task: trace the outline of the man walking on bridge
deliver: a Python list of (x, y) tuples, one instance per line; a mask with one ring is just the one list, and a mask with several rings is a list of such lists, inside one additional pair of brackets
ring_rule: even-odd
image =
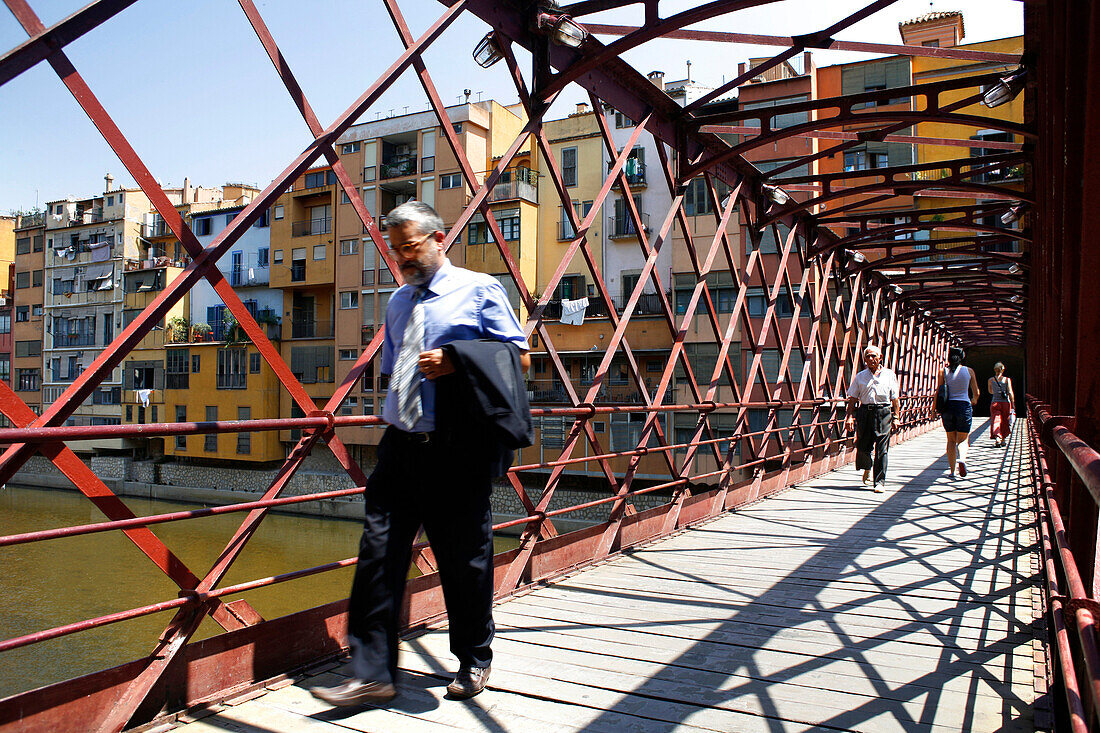
[(847, 408), (846, 429), (856, 431), (856, 468), (864, 470), (863, 481), (865, 485), (873, 481), (873, 490), (878, 494), (884, 490), (887, 465), (887, 454), (894, 416), (900, 414), (899, 384), (895, 373), (881, 364), (882, 356), (880, 348), (872, 344), (863, 349), (863, 360), (866, 368), (855, 374), (847, 390)]
[(460, 670), (447, 690), (453, 698), (468, 698), (483, 691), (489, 675), (492, 639), (493, 559), (491, 480), (511, 466), (512, 449), (530, 444), (531, 425), (523, 374), (530, 366), (527, 341), (502, 286), (493, 277), (453, 266), (444, 255), (444, 223), (431, 206), (412, 200), (395, 208), (386, 217), (389, 245), (404, 278), (404, 285), (393, 293), (386, 310), (381, 372), (392, 375), (382, 415), (388, 426), (377, 449), (378, 462), (365, 487), (365, 525), (349, 603), (348, 632), (352, 678), (339, 686), (311, 689), (312, 695), (337, 707), (390, 701), (396, 694), (398, 632), (413, 539), (423, 525), (437, 562), (449, 621), (450, 648), (459, 660)]

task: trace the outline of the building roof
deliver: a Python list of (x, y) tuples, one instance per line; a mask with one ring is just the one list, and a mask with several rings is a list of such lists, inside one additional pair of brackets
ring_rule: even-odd
[[(933, 11), (909, 20), (899, 22), (899, 29), (908, 26), (926, 23), (941, 20), (957, 18), (960, 25), (963, 23), (963, 15), (961, 11)], [(960, 37), (965, 37), (965, 32), (963, 31)]]

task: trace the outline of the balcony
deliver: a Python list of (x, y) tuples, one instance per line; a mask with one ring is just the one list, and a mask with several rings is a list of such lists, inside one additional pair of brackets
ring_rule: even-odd
[(328, 217), (315, 219), (292, 222), (292, 236), (297, 237), (327, 234), (331, 232), (332, 219)]
[(94, 333), (77, 333), (73, 334), (53, 334), (53, 349), (86, 347), (95, 346), (96, 336)]
[(319, 321), (311, 319), (299, 318), (294, 318), (291, 323), (291, 337), (295, 339), (303, 338), (332, 338), (334, 334), (334, 321)]
[(488, 198), (490, 202), (496, 202), (514, 200), (521, 200), (538, 205), (537, 187), (525, 181), (513, 180), (506, 182), (498, 182), (489, 194)]
[[(595, 399), (600, 403), (629, 404), (644, 404), (643, 395), (632, 382), (619, 384), (609, 384), (610, 375), (606, 375)], [(533, 403), (550, 403), (563, 404), (569, 402), (565, 388), (557, 378), (528, 380), (527, 387), (529, 400)], [(574, 386), (583, 392), (591, 383), (591, 379), (586, 379), (582, 377), (578, 383), (574, 378)]]
[[(636, 188), (645, 188), (647, 185), (645, 171), (645, 164), (638, 161), (634, 158), (629, 158), (623, 168), (628, 186)], [(614, 165), (614, 161), (608, 161), (607, 168), (609, 175)], [(616, 186), (618, 181), (618, 177), (616, 177)]]
[(294, 261), (291, 266), (291, 282), (304, 282), (306, 278), (306, 265), (304, 261)]
[(395, 158), (388, 162), (384, 161), (380, 167), (380, 178), (383, 180), (413, 175), (417, 173), (417, 160), (414, 152), (411, 157), (405, 158)]
[[(613, 239), (622, 238), (635, 237), (637, 234), (633, 219), (626, 217), (611, 216), (608, 221), (608, 236)], [(640, 216), (643, 227), (643, 233), (648, 233), (649, 229), (649, 213), (641, 213)]]

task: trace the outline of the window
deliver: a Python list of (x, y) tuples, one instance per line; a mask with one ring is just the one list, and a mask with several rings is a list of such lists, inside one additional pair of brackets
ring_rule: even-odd
[(217, 351), (217, 389), (245, 389), (247, 385), (247, 379), (245, 371), (246, 357), (246, 350), (242, 348), (224, 348)]
[(358, 397), (354, 396), (349, 396), (341, 406), (341, 415), (354, 415), (358, 405)]
[(313, 246), (313, 261), (326, 260), (326, 253), (327, 245), (323, 244)]
[(561, 167), (563, 180), (565, 187), (572, 187), (577, 185), (577, 166), (578, 150), (576, 147), (562, 148)]
[(16, 306), (15, 311), (15, 318), (16, 322), (25, 322), (29, 321), (29, 306)]
[(34, 304), (32, 307), (32, 316), (37, 317), (43, 316), (44, 312), (44, 306), (40, 304)]
[[(809, 101), (809, 95), (797, 95), (788, 97), (756, 101), (747, 101), (740, 105), (742, 110), (766, 109)], [(809, 122), (809, 110), (793, 112), (785, 112), (771, 116), (771, 127), (774, 131)]]
[(503, 237), (507, 241), (515, 241), (520, 239), (520, 217), (518, 211), (513, 215), (509, 216), (507, 215), (498, 217), (498, 223), (501, 229)]
[(31, 340), (27, 341), (15, 341), (15, 357), (31, 357), (40, 356), (42, 352), (42, 342), (37, 340)]
[(260, 215), (254, 223), (253, 226), (257, 228), (264, 228), (270, 226), (270, 209), (265, 209)]
[(620, 112), (615, 112), (615, 128), (627, 128), (635, 126), (635, 122), (625, 115)]
[[(684, 198), (684, 209), (685, 215), (694, 216), (714, 213), (705, 177), (693, 178), (686, 186)], [(723, 203), (730, 192), (730, 187), (720, 180), (715, 180), (715, 186), (718, 197), (719, 203)]]
[(41, 287), (43, 284), (43, 270), (33, 270), (31, 274), (32, 274), (32, 287)]
[(461, 134), (463, 127), (461, 122), (457, 122), (452, 124), (453, 130), (456, 134)]
[(358, 352), (353, 349), (340, 349), (339, 352), (339, 360), (354, 361), (358, 358)]
[(276, 264), (282, 264), (284, 260), (283, 254), (283, 250), (275, 250), (273, 258), (273, 262)]
[[(187, 422), (187, 409), (185, 405), (175, 405), (175, 421), (179, 423)], [(175, 435), (175, 448), (179, 450), (186, 450), (187, 446), (187, 435)]]
[(357, 309), (359, 304), (359, 293), (355, 291), (344, 291), (340, 293), (340, 309)]
[(268, 247), (263, 247), (257, 249), (257, 267), (261, 268), (265, 268), (269, 267), (269, 255), (270, 251)]
[(38, 391), (40, 384), (40, 369), (36, 368), (30, 369), (19, 369), (17, 372), (18, 378), (17, 389), (20, 391)]
[(191, 364), (191, 371), (196, 374), (200, 372), (201, 363), (199, 354), (194, 354), (196, 355), (192, 355)]
[(31, 250), (31, 237), (16, 238), (16, 255), (30, 254)]
[(190, 359), (189, 348), (168, 348), (166, 352), (166, 389), (189, 389), (189, 371)]
[[(760, 233), (759, 246), (760, 254), (777, 254), (785, 244), (790, 230), (785, 224), (767, 225)], [(747, 255), (753, 251), (753, 243), (751, 233), (746, 230), (745, 238)], [(798, 248), (797, 241), (793, 247)]]
[(360, 142), (353, 142), (351, 143), (346, 143), (341, 146), (341, 154), (346, 155), (355, 153), (359, 151), (360, 147)]
[(339, 254), (343, 255), (353, 255), (358, 253), (359, 249), (359, 239), (348, 239), (346, 240), (341, 240), (340, 245), (341, 249)]
[(284, 205), (280, 204), (276, 204), (273, 208), (273, 218), (276, 220), (282, 220), (284, 217)]
[(15, 278), (15, 285), (16, 289), (23, 289), (31, 287), (31, 275), (30, 271), (23, 271), (21, 272), (17, 272)]
[[(218, 434), (212, 433), (204, 435), (204, 451), (209, 452), (217, 452)], [(217, 416), (218, 410), (217, 406), (205, 406), (205, 420), (210, 423), (218, 420)]]
[(453, 173), (451, 174), (442, 174), (440, 177), (440, 189), (448, 189), (457, 188), (462, 185), (462, 178), (460, 173)]
[(44, 248), (44, 235), (38, 235), (33, 238), (33, 251), (37, 253), (38, 252), (42, 252)]
[(566, 299), (571, 300), (580, 298), (585, 296), (586, 292), (584, 275), (564, 275), (559, 283), (556, 293), (558, 299)]
[(108, 196), (106, 201), (106, 205), (109, 206), (113, 206), (114, 204), (114, 197), (112, 196)]
[[(248, 432), (242, 432), (237, 434), (237, 440), (236, 453), (244, 455), (250, 454), (251, 440), (251, 434)], [(238, 406), (237, 411), (237, 417), (238, 421), (246, 421), (251, 419), (251, 409), (247, 406)]]
[(291, 370), (295, 377), (303, 383), (311, 383), (332, 382), (334, 378), (332, 364), (335, 348), (326, 346), (310, 346), (308, 347), (291, 347)]
[[(843, 67), (841, 73), (842, 95), (847, 96), (880, 90), (906, 86), (910, 84), (910, 71), (909, 60), (906, 56), (899, 58), (891, 58)], [(853, 109), (857, 109), (910, 102), (908, 97), (888, 99), (885, 98), (870, 102), (865, 102), (853, 105)]]
[(261, 371), (261, 355), (258, 353), (251, 353), (249, 356), (249, 373), (256, 374)]
[(336, 182), (336, 177), (333, 171), (329, 170), (327, 171), (321, 171), (305, 174), (303, 187), (306, 189), (316, 188), (328, 185), (334, 185)]
[(211, 225), (212, 217), (205, 217), (201, 218), (193, 219), (193, 229), (195, 235), (200, 236), (209, 235), (211, 232)]

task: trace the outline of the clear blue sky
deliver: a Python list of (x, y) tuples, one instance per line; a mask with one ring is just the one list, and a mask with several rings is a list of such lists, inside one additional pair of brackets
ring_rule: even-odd
[[(311, 139), (238, 5), (230, 0), (142, 0), (68, 47), (66, 52), (156, 177), (165, 185), (179, 185), (186, 175), (195, 185), (216, 186), (232, 180), (266, 185)], [(104, 173), (111, 172), (120, 186), (134, 183), (49, 66), (43, 63), (0, 88), (0, 213), (70, 196), (87, 196), (102, 192)], [(402, 48), (381, 0), (257, 0), (257, 5), (324, 125), (328, 124), (386, 69)], [(454, 24), (425, 58), (445, 103), (457, 103), (464, 89), (509, 104), (517, 99), (502, 63), (486, 71), (473, 64), (469, 52), (488, 28), (470, 16)], [(736, 64), (752, 56), (772, 55), (781, 49), (681, 41), (658, 41), (624, 56), (643, 73), (661, 68), (669, 80), (683, 78), (690, 58), (694, 80), (714, 86), (736, 74)], [(801, 34), (823, 28), (866, 4), (865, 0), (786, 0), (757, 9), (735, 13), (697, 28), (777, 35)], [(1016, 0), (936, 1), (933, 10), (963, 10), (967, 43), (1022, 34), (1022, 4)], [(901, 0), (839, 36), (844, 39), (900, 44), (897, 22), (930, 11), (928, 0)], [(415, 77), (408, 72), (363, 120), (427, 108), (427, 101)], [(431, 0), (404, 0), (401, 5), (416, 36), (444, 9)], [(29, 0), (48, 26), (78, 9), (85, 0)], [(0, 47), (6, 52), (25, 40), (25, 34), (6, 9), (0, 8)], [(640, 24), (639, 11), (631, 8), (590, 17), (591, 22)], [(856, 53), (814, 52), (818, 66), (867, 57)], [(556, 112), (563, 114), (588, 95), (575, 87), (562, 97)], [(669, 15), (699, 2), (662, 1), (662, 15)]]

